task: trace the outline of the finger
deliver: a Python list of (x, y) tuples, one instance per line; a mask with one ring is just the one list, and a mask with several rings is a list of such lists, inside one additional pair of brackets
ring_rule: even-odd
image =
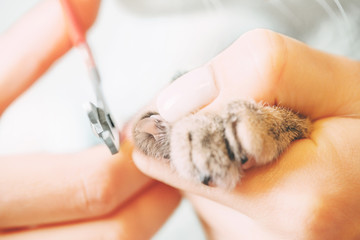
[(173, 121), (206, 105), (205, 109), (217, 110), (230, 101), (236, 99), (252, 99), (285, 106), (307, 115), (315, 119), (327, 116), (345, 115), (360, 111), (360, 98), (357, 94), (360, 90), (360, 82), (357, 78), (360, 74), (360, 63), (352, 60), (318, 51), (307, 46), (295, 40), (267, 30), (255, 30), (247, 33), (238, 39), (235, 43), (204, 66), (181, 77), (160, 93), (157, 102), (157, 106), (161, 115), (168, 121)]
[[(51, 64), (71, 48), (71, 42), (67, 34), (67, 30), (65, 18), (59, 1), (55, 0), (43, 1), (15, 24), (10, 30), (0, 37), (0, 50), (1, 54), (0, 61), (0, 89), (6, 89), (6, 91), (2, 91), (0, 95), (0, 115), (13, 100), (23, 92), (48, 69)], [(72, 0), (71, 2), (85, 30), (94, 22), (99, 6), (100, 0)]]
[(150, 239), (164, 223), (177, 206), (181, 198), (180, 194), (175, 190), (163, 184), (157, 183), (145, 189), (134, 198), (129, 201), (113, 213), (104, 218), (91, 221), (75, 223), (63, 225), (51, 226), (25, 231), (16, 231), (5, 234), (0, 238), (5, 240), (28, 239), (28, 240), (35, 239), (74, 239), (78, 240), (99, 239), (128, 239), (135, 240)]
[[(238, 211), (235, 211), (231, 208), (219, 203), (195, 194), (185, 193), (186, 198), (190, 201), (196, 212), (202, 221), (203, 227), (209, 238), (214, 239), (281, 239), (278, 235), (271, 236), (271, 232), (269, 231), (268, 227), (258, 223), (251, 218)], [(287, 238), (290, 239), (294, 236), (294, 233)], [(219, 221), (219, 216), (221, 216), (221, 221)]]
[(20, 156), (0, 157), (0, 228), (9, 228), (81, 219), (107, 214), (153, 181), (142, 174), (135, 166), (131, 158), (132, 146), (129, 142), (125, 142), (121, 147), (119, 154), (112, 156), (105, 147), (98, 147), (76, 154), (53, 155), (49, 154), (37, 154)]

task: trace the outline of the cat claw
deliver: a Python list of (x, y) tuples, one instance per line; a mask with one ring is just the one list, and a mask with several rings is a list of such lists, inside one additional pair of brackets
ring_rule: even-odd
[(209, 182), (210, 183), (212, 178), (210, 177), (212, 176), (207, 175), (202, 177), (201, 178), (201, 183), (205, 185), (209, 186)]
[(252, 167), (256, 164), (256, 162), (254, 158), (250, 157), (251, 158), (245, 158), (247, 159), (243, 164), (243, 159), (241, 159), (242, 164), (241, 167), (244, 170), (248, 169)]
[(141, 120), (137, 123), (135, 131), (140, 132), (148, 133), (148, 134), (153, 136), (156, 141), (158, 137), (157, 137), (159, 132), (157, 126), (156, 128), (155, 120), (150, 117), (149, 117)]

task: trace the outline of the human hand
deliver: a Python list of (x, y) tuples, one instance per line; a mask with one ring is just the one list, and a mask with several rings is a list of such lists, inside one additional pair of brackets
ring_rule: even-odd
[(148, 158), (137, 152), (134, 153), (134, 159), (138, 167), (145, 173), (159, 180), (184, 191), (193, 204), (203, 222), (210, 239), (356, 239), (360, 237), (360, 208), (358, 204), (360, 197), (360, 166), (359, 162), (360, 130), (359, 124), (360, 108), (360, 80), (360, 63), (343, 57), (332, 55), (315, 50), (297, 41), (266, 30), (255, 30), (244, 35), (231, 46), (204, 66), (181, 77), (160, 94), (157, 101), (157, 108), (164, 120), (173, 121), (202, 107), (201, 111), (217, 111), (234, 99), (247, 98), (287, 107), (310, 117), (313, 121), (313, 131), (310, 138), (296, 141), (281, 156), (279, 160), (269, 165), (248, 170), (236, 189), (231, 192), (198, 184), (182, 179), (173, 172), (166, 163)]
[[(101, 146), (86, 150), (80, 153), (68, 154), (49, 154), (45, 153), (7, 156), (0, 156), (0, 239), (149, 239), (165, 221), (177, 205), (180, 199), (178, 192), (145, 176), (137, 170), (131, 159), (132, 145), (128, 140), (121, 147), (119, 154), (111, 156), (106, 148)], [(67, 35), (65, 22), (59, 1), (49, 0), (41, 3), (4, 35), (0, 39), (0, 108), (0, 114), (24, 91), (37, 79), (42, 75), (53, 62), (71, 48), (70, 40)], [(85, 28), (89, 28), (95, 19), (99, 4), (98, 0), (73, 0), (72, 4), (82, 20)]]
[(130, 142), (125, 142), (121, 147), (119, 154), (110, 157), (107, 148), (101, 146), (74, 154), (32, 154), (16, 156), (0, 156), (0, 239), (101, 239), (149, 239), (163, 224), (178, 204), (180, 197), (177, 191), (163, 184), (155, 182), (138, 171), (131, 158), (132, 146)]

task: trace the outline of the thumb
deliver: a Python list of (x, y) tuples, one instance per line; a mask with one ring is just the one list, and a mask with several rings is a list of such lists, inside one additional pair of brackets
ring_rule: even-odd
[(346, 58), (325, 53), (311, 48), (300, 42), (282, 35), (266, 30), (253, 30), (240, 37), (236, 42), (205, 65), (181, 77), (161, 92), (157, 100), (157, 106), (162, 117), (169, 121), (173, 121), (189, 113), (200, 109), (217, 110), (230, 101), (237, 99), (253, 99), (257, 101), (264, 101), (268, 103), (285, 106), (309, 116), (313, 119), (330, 116), (355, 114), (360, 112), (360, 98), (356, 93), (360, 92), (360, 63)]

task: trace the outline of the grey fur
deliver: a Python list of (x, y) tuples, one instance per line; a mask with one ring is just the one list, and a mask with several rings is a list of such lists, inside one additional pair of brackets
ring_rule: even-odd
[[(188, 179), (194, 179), (207, 185), (214, 185), (226, 189), (233, 189), (244, 174), (244, 166), (251, 167), (250, 161), (256, 166), (268, 163), (276, 159), (294, 140), (307, 137), (311, 130), (311, 123), (309, 119), (284, 108), (264, 105), (250, 101), (239, 100), (230, 103), (222, 114), (210, 113), (198, 113), (189, 115), (171, 124), (165, 121), (155, 112), (147, 112), (137, 122), (133, 130), (133, 137), (136, 146), (147, 155), (156, 158), (168, 158), (178, 173)], [(143, 124), (149, 124), (149, 119), (154, 129), (144, 128)]]

